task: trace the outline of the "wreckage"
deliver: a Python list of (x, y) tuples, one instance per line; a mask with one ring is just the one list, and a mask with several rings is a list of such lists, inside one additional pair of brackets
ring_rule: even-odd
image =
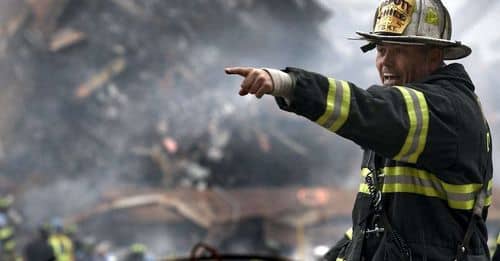
[[(315, 1), (219, 0), (210, 1), (58, 0), (7, 1), (0, 2), (0, 62), (3, 87), (0, 91), (0, 105), (3, 111), (0, 121), (0, 158), (2, 165), (0, 188), (15, 193), (17, 206), (27, 217), (27, 229), (55, 215), (64, 217), (67, 223), (78, 224), (82, 233), (95, 237), (97, 241), (112, 241), (115, 248), (120, 249), (135, 241), (143, 241), (159, 254), (170, 256), (198, 255), (192, 248), (202, 241), (210, 259), (227, 251), (273, 257), (285, 256), (303, 260), (310, 259), (316, 246), (333, 244), (350, 224), (350, 213), (357, 187), (339, 188), (349, 176), (356, 177), (359, 152), (319, 129), (298, 123), (268, 106), (252, 106), (251, 101), (232, 100), (236, 90), (221, 81), (223, 67), (232, 63), (263, 61), (268, 65), (307, 64), (321, 58), (321, 52), (305, 55), (293, 51), (299, 49), (317, 50), (323, 43), (318, 27), (331, 13)], [(489, 219), (497, 222), (500, 212), (492, 206)], [(329, 147), (341, 148), (345, 153), (331, 157)], [(310, 43), (294, 37), (299, 31), (302, 38), (319, 40)], [(242, 56), (242, 50), (251, 50), (255, 54)], [(28, 235), (19, 235), (22, 244)], [(272, 29), (263, 33), (263, 27)]]

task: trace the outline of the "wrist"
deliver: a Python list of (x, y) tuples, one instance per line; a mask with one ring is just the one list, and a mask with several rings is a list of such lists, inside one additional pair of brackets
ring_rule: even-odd
[(293, 81), (290, 75), (289, 74), (279, 70), (275, 69), (267, 68), (263, 68), (270, 76), (272, 80), (273, 86), (273, 90), (270, 94), (274, 96), (277, 96), (282, 97), (288, 99), (292, 99), (293, 97)]

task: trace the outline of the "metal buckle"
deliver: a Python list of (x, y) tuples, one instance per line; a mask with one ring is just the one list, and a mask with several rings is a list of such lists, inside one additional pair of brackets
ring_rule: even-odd
[(373, 229), (368, 229), (366, 230), (366, 234), (370, 234), (375, 233), (376, 237), (379, 237), (382, 232), (383, 235), (384, 231), (384, 228), (382, 227), (378, 227), (378, 224), (375, 224)]

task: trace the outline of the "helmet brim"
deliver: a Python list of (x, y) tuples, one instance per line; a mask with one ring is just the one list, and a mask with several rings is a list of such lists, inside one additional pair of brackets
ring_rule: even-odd
[(444, 52), (444, 60), (455, 60), (464, 58), (470, 55), (472, 51), (470, 47), (464, 44), (459, 41), (453, 41), (441, 39), (437, 39), (423, 36), (405, 36), (383, 35), (373, 33), (359, 32), (355, 32), (361, 37), (353, 38), (348, 39), (355, 40), (365, 40), (371, 43), (377, 44), (378, 43), (392, 43), (396, 44), (417, 45), (426, 45), (435, 46), (443, 48)]

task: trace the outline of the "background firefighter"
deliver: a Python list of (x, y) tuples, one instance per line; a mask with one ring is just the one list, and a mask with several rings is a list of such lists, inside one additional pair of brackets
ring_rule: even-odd
[(46, 223), (44, 223), (38, 226), (38, 233), (36, 237), (31, 240), (24, 248), (24, 261), (52, 261), (56, 260), (55, 258), (54, 251), (49, 243), (49, 239), (51, 230), (50, 225)]
[(490, 131), (474, 91), (475, 87), (461, 64), (454, 63), (447, 65), (442, 61), (464, 58), (471, 53), (471, 49), (460, 42), (451, 40), (451, 19), (441, 0), (411, 0), (406, 1), (380, 1), (374, 20), (373, 32), (367, 33), (358, 32), (359, 39), (369, 41), (361, 50), (367, 51), (377, 48), (376, 65), (382, 85), (374, 85), (365, 90), (351, 83), (295, 68), (287, 68), (283, 71), (242, 67), (226, 68), (226, 73), (244, 76), (239, 95), (255, 94), (259, 99), (265, 94), (274, 95), (280, 108), (301, 115), (335, 133), (353, 141), (365, 149), (361, 169), (361, 182), (353, 212), (353, 241), (346, 246), (346, 260), (466, 260), (489, 260), (485, 222), (488, 207), (491, 203), (492, 168)]
[(49, 244), (52, 248), (56, 261), (75, 261), (74, 252), (74, 246), (72, 240), (64, 232), (64, 228), (63, 221), (59, 218), (54, 218), (51, 222), (50, 227), (51, 225), (51, 232), (48, 239)]
[(16, 235), (15, 231), (17, 226), (22, 222), (22, 218), (12, 207), (13, 202), (14, 198), (10, 193), (5, 195), (0, 195), (0, 260), (6, 260), (6, 261), (19, 259), (16, 253)]

